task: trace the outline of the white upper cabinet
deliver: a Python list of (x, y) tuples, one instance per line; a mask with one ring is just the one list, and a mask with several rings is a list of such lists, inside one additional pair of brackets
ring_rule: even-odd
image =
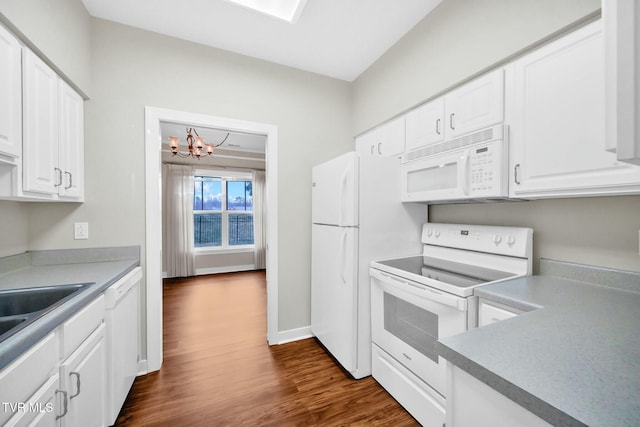
[(497, 69), (454, 90), (445, 97), (446, 123), (447, 138), (452, 138), (502, 122), (504, 117), (504, 74), (503, 69)]
[(21, 50), (21, 46), (18, 40), (0, 25), (0, 161), (15, 163), (15, 158), (20, 157), (22, 150), (22, 127), (21, 119), (22, 115)]
[(636, 0), (602, 1), (602, 11), (604, 22), (605, 52), (605, 59), (607, 66), (605, 71), (607, 96), (606, 101), (607, 112), (606, 119), (606, 127), (607, 149), (616, 154), (618, 160), (640, 165), (640, 42), (640, 3)]
[(23, 91), (24, 113), (23, 117), (24, 129), (23, 184), (18, 196), (33, 199), (82, 201), (83, 197), (83, 172), (84, 156), (83, 152), (84, 138), (83, 99), (46, 64), (31, 51), (25, 48), (23, 65), (24, 85)]
[(443, 96), (425, 104), (407, 113), (406, 118), (406, 151), (409, 152), (447, 140), (500, 123), (504, 120), (504, 73), (502, 69), (498, 69), (474, 80), (462, 86)]
[(637, 193), (640, 189), (640, 168), (617, 161), (616, 156), (605, 150), (605, 94), (603, 33), (601, 21), (596, 21), (519, 59), (507, 67), (507, 121), (509, 125), (511, 149), (510, 196), (528, 198)]
[(443, 141), (445, 137), (444, 120), (444, 98), (440, 97), (413, 110), (406, 114), (406, 150), (407, 152)]
[(402, 116), (384, 124), (367, 133), (361, 144), (360, 151), (361, 155), (389, 157), (400, 156), (405, 150), (405, 117)]
[(83, 109), (84, 101), (79, 94), (63, 81), (59, 80), (59, 136), (59, 167), (63, 174), (62, 183), (58, 189), (60, 197), (79, 199), (83, 198), (84, 192), (84, 120)]
[(23, 187), (24, 191), (46, 194), (57, 194), (62, 178), (62, 172), (58, 167), (58, 92), (58, 77), (56, 73), (30, 50), (24, 49), (24, 138)]

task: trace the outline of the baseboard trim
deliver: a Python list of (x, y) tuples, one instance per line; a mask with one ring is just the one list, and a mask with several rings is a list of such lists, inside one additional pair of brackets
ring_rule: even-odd
[[(223, 273), (239, 272), (256, 270), (255, 265), (236, 265), (234, 266), (229, 266), (208, 268), (204, 268), (196, 269), (196, 276), (203, 275)], [(168, 278), (168, 274), (165, 272), (162, 273), (162, 278)]]
[(196, 276), (202, 275), (223, 273), (238, 272), (256, 270), (255, 265), (239, 265), (219, 267), (207, 268), (196, 269)]
[(148, 362), (145, 358), (145, 360), (139, 360), (138, 363), (138, 371), (137, 376), (140, 376), (145, 375), (149, 373), (148, 368)]
[(278, 341), (274, 344), (278, 345), (313, 337), (310, 326), (299, 328), (284, 331), (278, 331)]

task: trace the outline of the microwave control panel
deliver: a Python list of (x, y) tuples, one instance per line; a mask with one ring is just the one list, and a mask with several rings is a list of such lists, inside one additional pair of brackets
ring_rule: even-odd
[(498, 195), (503, 193), (504, 158), (505, 159), (502, 141), (493, 141), (493, 142), (469, 149), (469, 187), (473, 196), (481, 196), (485, 194)]

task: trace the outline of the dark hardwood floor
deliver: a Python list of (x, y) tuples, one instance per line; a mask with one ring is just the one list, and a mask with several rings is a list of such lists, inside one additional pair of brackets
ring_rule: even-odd
[(115, 425), (126, 426), (414, 426), (419, 424), (370, 377), (355, 381), (343, 372), (313, 338), (271, 347), (266, 343), (266, 285), (264, 272), (247, 272), (166, 280), (164, 284), (164, 357), (161, 371), (137, 378)]

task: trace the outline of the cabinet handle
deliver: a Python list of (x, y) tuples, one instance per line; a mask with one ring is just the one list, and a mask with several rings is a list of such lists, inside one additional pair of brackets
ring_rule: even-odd
[(436, 125), (435, 128), (436, 134), (441, 135), (441, 132), (439, 128), (441, 120), (439, 117), (436, 121)]
[(81, 387), (80, 374), (77, 372), (72, 372), (68, 375), (72, 376), (76, 376), (76, 381), (77, 393), (73, 395), (70, 396), (70, 400), (79, 395), (81, 391)]
[(520, 169), (520, 164), (516, 164), (514, 168), (514, 180), (517, 185), (520, 185), (521, 183), (518, 176), (518, 173)]
[(67, 414), (68, 410), (68, 405), (67, 392), (63, 390), (56, 390), (55, 394), (60, 393), (64, 394), (63, 395), (63, 413), (60, 415), (56, 416), (56, 420), (62, 418)]
[(453, 130), (455, 130), (454, 124), (453, 120), (455, 113), (451, 113), (450, 116), (450, 128)]
[(56, 167), (53, 169), (57, 172), (58, 176), (58, 183), (54, 185), (56, 186), (54, 187), (58, 187), (62, 185), (62, 170)]
[(68, 186), (65, 186), (65, 190), (67, 190), (71, 188), (72, 186), (72, 174), (69, 172), (65, 171), (65, 175), (68, 176)]

